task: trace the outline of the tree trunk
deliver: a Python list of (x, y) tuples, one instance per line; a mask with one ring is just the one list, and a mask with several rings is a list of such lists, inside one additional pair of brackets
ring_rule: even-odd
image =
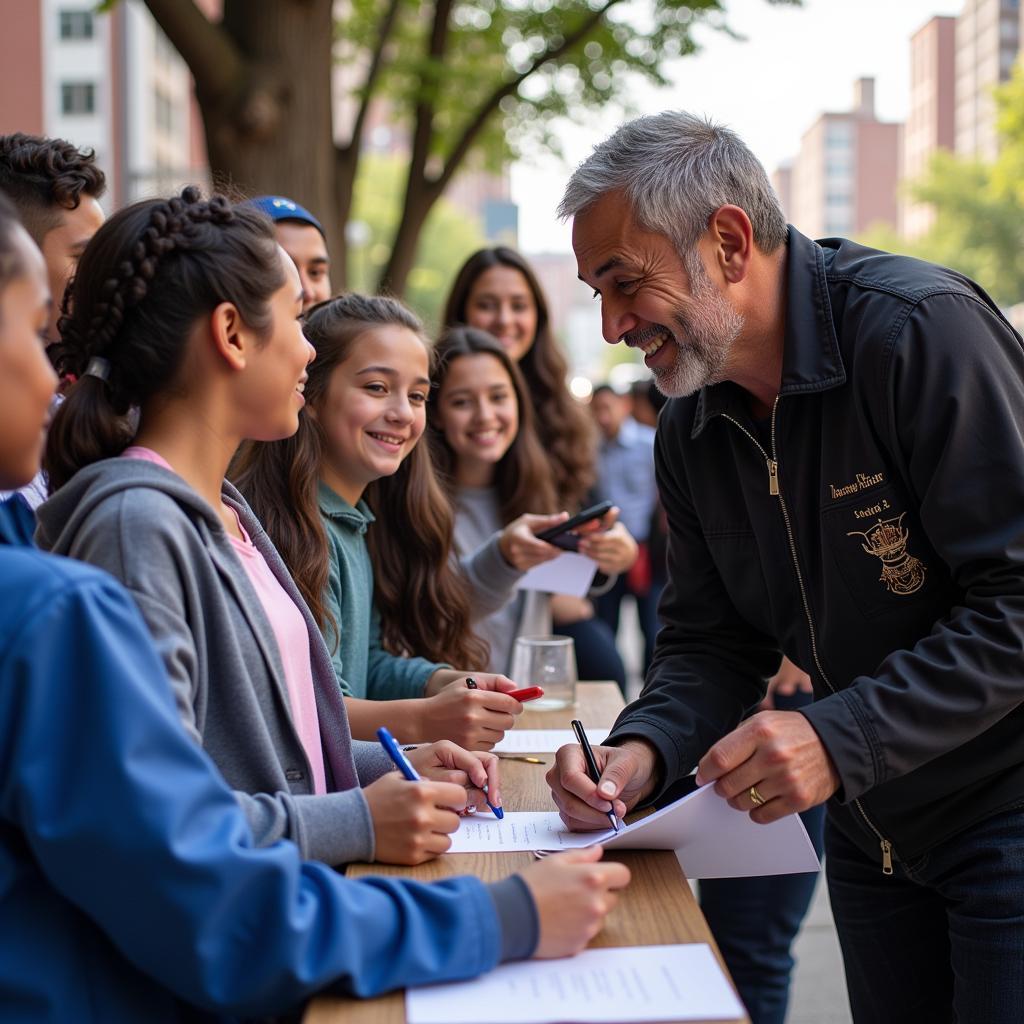
[(333, 140), (331, 92), (333, 21), (331, 0), (225, 0), (222, 28), (238, 49), (244, 63), (243, 74), (230, 95), (203, 95), (202, 76), (196, 73), (198, 97), (202, 111), (209, 158), (215, 183), (229, 183), (249, 194), (283, 194), (306, 207), (323, 223), (331, 256), (335, 287), (344, 286), (345, 250), (344, 224), (335, 187), (335, 148)]
[(441, 193), (430, 182), (409, 180), (406, 190), (402, 213), (394, 237), (388, 261), (380, 276), (377, 289), (379, 293), (401, 297), (404, 293), (408, 277), (414, 265), (419, 238), (428, 215)]

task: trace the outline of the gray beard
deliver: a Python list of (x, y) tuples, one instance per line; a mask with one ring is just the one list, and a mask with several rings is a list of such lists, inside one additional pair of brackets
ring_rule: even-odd
[(676, 358), (671, 366), (652, 369), (656, 386), (666, 397), (683, 397), (694, 393), (704, 386), (721, 382), (724, 378), (725, 366), (734, 342), (744, 327), (744, 317), (735, 311), (714, 285), (695, 249), (691, 249), (683, 257), (695, 305), (685, 310), (677, 309), (674, 315), (674, 327), (687, 339), (683, 345), (671, 340), (665, 344), (676, 344)]

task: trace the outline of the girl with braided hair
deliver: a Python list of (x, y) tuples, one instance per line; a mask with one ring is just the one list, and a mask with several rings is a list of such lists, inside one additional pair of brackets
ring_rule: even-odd
[(61, 330), (60, 368), (80, 375), (54, 419), (44, 455), (53, 494), (39, 511), (39, 544), (105, 568), (130, 588), (162, 653), (185, 724), (231, 782), (261, 844), (292, 837), (306, 855), (332, 863), (373, 859), (414, 864), (446, 850), (461, 811), (478, 796), (472, 785), (497, 787), (497, 760), (491, 755), (472, 755), (448, 742), (422, 748), (411, 756), (423, 773), (464, 783), (471, 790), (437, 781), (413, 788), (390, 772), (390, 763), (378, 744), (353, 743), (329, 654), (311, 614), (258, 519), (224, 474), (242, 440), (274, 441), (296, 432), (312, 349), (301, 331), (302, 291), (294, 265), (275, 242), (270, 223), (260, 212), (216, 196), (205, 202), (191, 187), (175, 198), (140, 202), (116, 214), (97, 234), (83, 255)]
[[(369, 738), (381, 723), (411, 743), (446, 738), (473, 749), (491, 749), (512, 725), (522, 706), (504, 692), (516, 687), (506, 676), (487, 672), (487, 648), (471, 630), (472, 611), (486, 614), (502, 605), (519, 574), (503, 549), (522, 540), (514, 530), (505, 538), (496, 534), (462, 563), (475, 585), (478, 608), (471, 609), (469, 591), (453, 560), (454, 513), (436, 477), (427, 446), (422, 444), (430, 379), (429, 353), (420, 321), (399, 302), (391, 298), (348, 295), (319, 304), (306, 315), (305, 330), (317, 353), (306, 388), (307, 403), (296, 435), (275, 443), (243, 445), (231, 476), (266, 526), (332, 648), (335, 669), (346, 698), (353, 736)], [(550, 548), (531, 536), (533, 564), (549, 557)], [(559, 521), (559, 517), (535, 517), (542, 527)], [(472, 671), (475, 687), (466, 687), (466, 670)], [(462, 669), (450, 669), (448, 658)]]

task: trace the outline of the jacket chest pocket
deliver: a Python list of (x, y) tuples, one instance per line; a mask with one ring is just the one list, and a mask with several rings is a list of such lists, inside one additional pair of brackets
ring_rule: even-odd
[(822, 540), (826, 550), (824, 558), (832, 560), (857, 606), (868, 617), (897, 613), (931, 594), (937, 582), (931, 563), (932, 552), (916, 515), (912, 514), (909, 501), (894, 488), (885, 486), (822, 512)]
[(773, 633), (771, 610), (772, 602), (768, 587), (760, 550), (755, 535), (750, 529), (736, 528), (705, 532), (705, 540), (722, 582), (736, 611), (750, 624), (767, 633)]

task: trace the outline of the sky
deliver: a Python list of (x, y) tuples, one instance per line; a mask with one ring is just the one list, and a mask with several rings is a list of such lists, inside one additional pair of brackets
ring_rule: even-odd
[[(739, 133), (770, 172), (797, 153), (801, 136), (821, 112), (849, 110), (856, 78), (874, 76), (876, 113), (883, 120), (903, 121), (909, 101), (909, 38), (934, 15), (957, 15), (963, 0), (804, 0), (802, 7), (776, 7), (763, 0), (724, 0), (727, 24), (743, 38), (735, 39), (707, 27), (695, 32), (702, 49), (697, 55), (674, 60), (666, 69), (673, 85), (661, 90), (633, 88), (632, 95), (639, 114), (669, 109), (686, 109), (729, 125)], [(570, 228), (558, 221), (555, 210), (568, 174), (620, 121), (616, 111), (588, 115), (588, 125), (566, 124), (560, 131), (566, 154), (565, 162), (539, 153), (520, 161), (512, 168), (512, 197), (519, 205), (519, 243), (524, 252), (570, 251)]]

